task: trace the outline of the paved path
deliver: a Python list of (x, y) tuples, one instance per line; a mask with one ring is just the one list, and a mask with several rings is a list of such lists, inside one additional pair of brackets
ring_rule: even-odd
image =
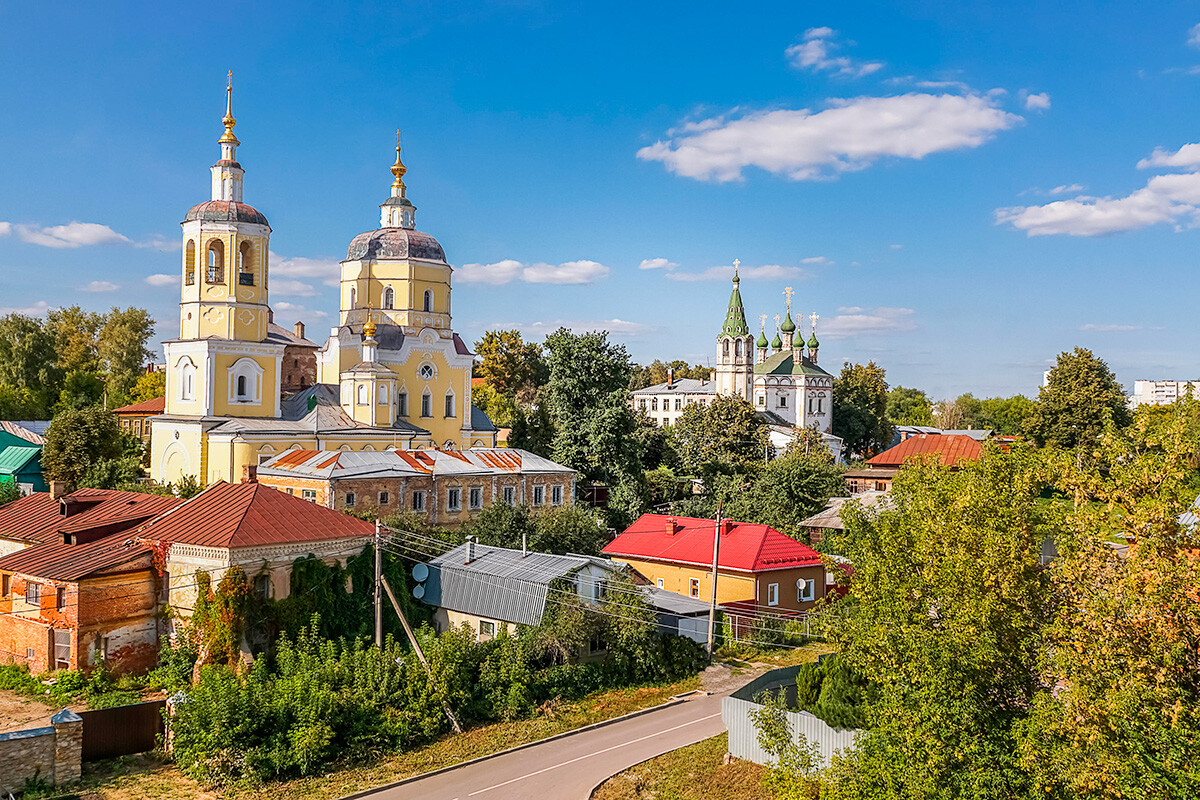
[(678, 705), (518, 751), (371, 794), (371, 800), (562, 800), (587, 800), (592, 789), (603, 780), (634, 765), (672, 750), (707, 739), (725, 731), (720, 714), (722, 693), (693, 699)]

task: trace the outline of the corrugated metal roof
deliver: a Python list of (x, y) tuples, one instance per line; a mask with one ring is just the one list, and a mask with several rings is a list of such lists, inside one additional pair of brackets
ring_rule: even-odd
[(260, 465), (257, 473), (265, 476), (304, 477), (324, 479), (362, 477), (434, 475), (433, 476), (562, 473), (574, 473), (572, 469), (524, 450), (499, 448), (476, 448), (458, 451), (421, 450), (345, 451), (337, 452), (305, 450), (288, 451)]
[(982, 445), (974, 438), (964, 435), (928, 434), (918, 434), (909, 437), (897, 445), (869, 459), (867, 463), (875, 467), (898, 467), (911, 458), (929, 455), (938, 455), (943, 466), (955, 466), (962, 459), (978, 460), (982, 454)]
[(48, 492), (35, 493), (0, 507), (0, 537), (26, 542), (50, 542), (61, 541), (61, 530), (68, 529), (76, 532), (102, 526), (113, 526), (128, 521), (131, 528), (181, 503), (178, 498), (112, 490), (82, 489), (65, 496), (64, 500), (82, 501), (85, 506), (68, 517), (62, 516), (60, 500), (52, 499)]
[(25, 439), (31, 443), (39, 446), (44, 444), (44, 435), (50, 424), (50, 421), (0, 421), (0, 428), (13, 435)]
[(246, 547), (285, 543), (314, 542), (373, 536), (375, 527), (370, 523), (315, 504), (264, 485), (251, 483), (237, 484), (218, 482), (184, 504), (139, 529), (137, 533), (142, 539), (218, 547)]
[(77, 581), (95, 573), (119, 571), (121, 566), (141, 559), (152, 551), (149, 546), (131, 539), (127, 532), (117, 532), (91, 542), (76, 545), (72, 544), (54, 543), (39, 544), (10, 554), (0, 559), (0, 570), (16, 572), (38, 578), (60, 581)]
[(850, 497), (835, 497), (830, 499), (823, 510), (797, 524), (801, 527), (812, 527), (843, 530), (845, 525), (840, 514), (846, 501), (856, 501), (867, 507), (876, 506), (880, 501), (889, 496), (887, 492), (869, 490)]
[(22, 471), (32, 461), (37, 459), (41, 451), (40, 447), (31, 446), (27, 447), (21, 446), (11, 446), (0, 450), (0, 474), (12, 475)]
[[(603, 554), (610, 556), (640, 558), (697, 566), (711, 566), (715, 526), (715, 520), (651, 514), (644, 514), (604, 549)], [(728, 530), (722, 534), (718, 566), (728, 569), (750, 572), (820, 564), (820, 556), (816, 551), (768, 526), (728, 521)], [(673, 520), (675, 533), (668, 532), (668, 523)]]
[(705, 394), (716, 395), (715, 382), (708, 380), (681, 378), (670, 384), (664, 382), (633, 391), (630, 395), (638, 395), (677, 394)]
[(154, 415), (161, 414), (165, 411), (165, 395), (125, 406), (120, 408), (114, 409), (112, 413), (119, 415), (125, 414), (129, 415), (140, 414)]

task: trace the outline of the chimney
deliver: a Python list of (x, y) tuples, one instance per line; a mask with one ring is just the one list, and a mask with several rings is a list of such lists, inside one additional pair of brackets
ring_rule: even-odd
[(297, 321), (294, 325), (294, 333), (296, 337), (301, 339), (305, 338), (305, 324), (301, 321)]
[(679, 531), (680, 527), (677, 522), (675, 517), (669, 517), (666, 521), (666, 531), (669, 536), (673, 536)]
[(668, 389), (672, 389), (674, 381), (673, 374), (673, 368), (668, 368), (667, 380), (666, 384)]
[(56, 500), (67, 494), (67, 487), (65, 481), (50, 481), (50, 495), (52, 500)]
[(242, 483), (257, 483), (257, 464), (244, 464), (242, 470)]
[(721, 531), (722, 535), (727, 535), (731, 533), (735, 523), (733, 520), (727, 519), (721, 519)]
[(469, 536), (466, 539), (467, 551), (465, 564), (471, 564), (475, 559), (475, 537)]

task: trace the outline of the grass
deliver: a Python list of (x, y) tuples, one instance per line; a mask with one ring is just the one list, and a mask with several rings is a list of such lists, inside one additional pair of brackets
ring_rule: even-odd
[(758, 649), (743, 645), (722, 647), (716, 655), (735, 669), (749, 669), (756, 665), (765, 665), (772, 669), (814, 661), (822, 654), (838, 652), (834, 645), (823, 642), (811, 641), (804, 646), (788, 649)]
[(84, 765), (84, 779), (71, 796), (93, 800), (166, 800), (219, 799), (308, 800), (314, 797), (338, 797), (495, 752), (665, 702), (670, 696), (700, 687), (698, 675), (672, 684), (602, 692), (574, 703), (564, 703), (537, 717), (505, 723), (495, 723), (470, 729), (461, 735), (448, 735), (429, 745), (404, 753), (386, 754), (370, 764), (346, 765), (320, 776), (274, 783), (255, 789), (210, 790), (183, 775), (174, 765), (152, 755), (139, 755)]
[(592, 796), (592, 800), (708, 800), (715, 797), (724, 800), (771, 800), (772, 794), (764, 788), (765, 767), (750, 762), (734, 759), (723, 765), (723, 757), (727, 750), (727, 733), (693, 744), (634, 766), (603, 783)]

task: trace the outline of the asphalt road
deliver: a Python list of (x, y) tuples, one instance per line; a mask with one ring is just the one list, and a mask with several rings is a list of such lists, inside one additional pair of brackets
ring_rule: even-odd
[(425, 778), (369, 795), (372, 800), (564, 800), (587, 800), (592, 789), (603, 780), (638, 763), (680, 747), (707, 739), (724, 731), (721, 715), (721, 694), (696, 698), (675, 706)]

